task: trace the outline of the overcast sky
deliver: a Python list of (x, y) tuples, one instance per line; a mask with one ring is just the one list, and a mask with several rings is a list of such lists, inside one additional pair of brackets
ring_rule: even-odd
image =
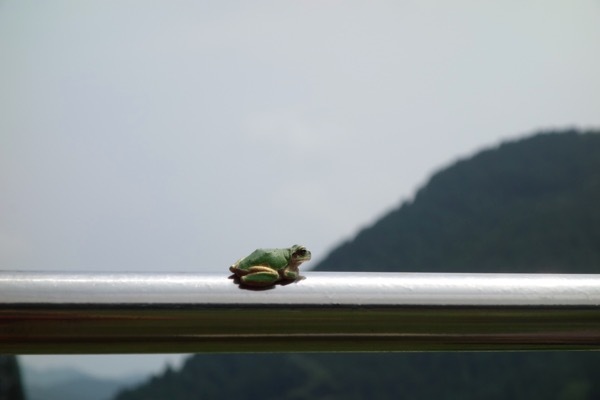
[[(414, 194), (433, 172), (478, 150), (546, 128), (600, 127), (600, 0), (554, 1), (337, 1), (333, 0), (275, 1), (37, 1), (0, 0), (0, 270), (224, 271), (234, 261), (258, 247), (286, 247), (298, 242), (312, 249), (315, 264), (326, 252)], [(31, 357), (25, 359), (34, 366), (81, 362), (95, 372), (118, 374), (138, 368), (157, 369), (146, 357), (129, 356), (115, 365), (114, 358)]]

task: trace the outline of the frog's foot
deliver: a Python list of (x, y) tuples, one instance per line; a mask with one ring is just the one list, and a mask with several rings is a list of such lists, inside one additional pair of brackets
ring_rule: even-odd
[(282, 273), (282, 278), (285, 280), (290, 281), (294, 281), (304, 278), (299, 275), (299, 272), (297, 268), (285, 268)]
[(279, 273), (275, 270), (268, 267), (260, 266), (256, 266), (248, 268), (248, 273), (240, 278), (241, 282), (246, 285), (251, 286), (267, 286), (272, 285), (277, 282), (280, 278)]

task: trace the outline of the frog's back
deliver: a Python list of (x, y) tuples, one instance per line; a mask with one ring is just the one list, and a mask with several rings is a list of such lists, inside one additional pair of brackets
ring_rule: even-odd
[(274, 268), (282, 268), (286, 266), (288, 262), (286, 257), (286, 253), (284, 249), (257, 249), (249, 255), (242, 260), (239, 267), (243, 269), (246, 269), (251, 267), (260, 265), (267, 266)]

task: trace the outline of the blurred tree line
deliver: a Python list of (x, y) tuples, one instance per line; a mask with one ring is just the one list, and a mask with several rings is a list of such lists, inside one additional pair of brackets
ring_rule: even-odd
[(0, 355), (0, 400), (24, 400), (24, 393), (19, 366), (16, 357), (12, 355)]

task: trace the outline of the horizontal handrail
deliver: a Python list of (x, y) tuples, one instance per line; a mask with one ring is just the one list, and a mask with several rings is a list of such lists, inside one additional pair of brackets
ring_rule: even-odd
[(4, 272), (0, 273), (0, 354), (53, 354), (211, 352), (332, 351), (520, 350), (600, 350), (600, 275), (516, 274), (360, 273), (305, 272), (306, 280), (259, 290), (241, 287), (226, 274)]

